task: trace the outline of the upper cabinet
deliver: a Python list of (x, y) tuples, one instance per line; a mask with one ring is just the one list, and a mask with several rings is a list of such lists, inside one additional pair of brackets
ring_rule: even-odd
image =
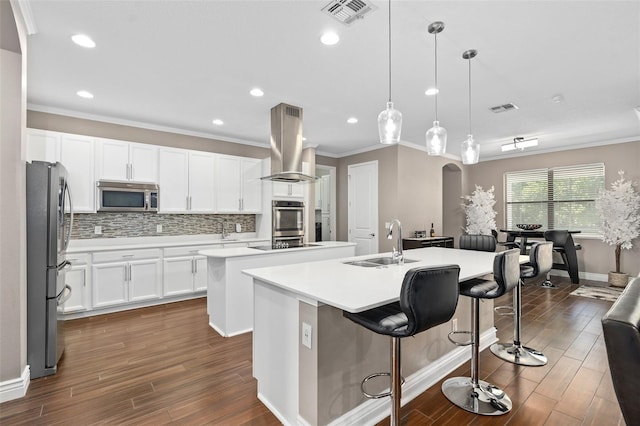
[(292, 198), (304, 198), (304, 192), (303, 183), (290, 183), (274, 181), (273, 184), (273, 197)]
[(169, 148), (159, 148), (159, 182), (160, 192), (159, 211), (165, 213), (213, 213), (215, 209), (215, 193), (214, 189), (215, 179), (215, 154), (203, 152)]
[(96, 213), (95, 201), (96, 187), (94, 172), (94, 138), (83, 136), (67, 134), (62, 134), (60, 142), (60, 156), (59, 161), (66, 167), (68, 174), (68, 179), (74, 212), (79, 213)]
[(59, 160), (59, 147), (61, 134), (53, 132), (35, 129), (27, 129), (27, 151), (26, 155), (27, 161), (40, 161), (55, 162)]
[(103, 139), (97, 139), (96, 172), (98, 179), (145, 182), (157, 182), (158, 178), (157, 168), (158, 160), (158, 148), (152, 145), (133, 143), (115, 140)]
[(27, 129), (27, 161), (36, 161), (59, 162), (66, 168), (74, 212), (79, 213), (96, 213), (95, 196), (96, 190), (94, 168), (94, 138), (85, 136), (33, 129)]
[(262, 183), (260, 179), (262, 170), (262, 160), (256, 159), (223, 155), (218, 155), (217, 162), (217, 176), (216, 180), (218, 183), (216, 192), (217, 198), (217, 207), (216, 211), (222, 213), (260, 213), (262, 206), (262, 191), (261, 187)]

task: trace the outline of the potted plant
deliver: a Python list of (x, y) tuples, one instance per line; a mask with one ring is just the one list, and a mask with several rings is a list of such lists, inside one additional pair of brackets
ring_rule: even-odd
[(494, 191), (493, 185), (489, 190), (485, 190), (480, 186), (476, 185), (475, 189), (471, 195), (467, 195), (462, 197), (466, 202), (462, 206), (466, 214), (466, 222), (465, 233), (472, 235), (476, 234), (483, 235), (492, 235), (491, 231), (496, 228), (495, 218), (496, 214), (493, 208), (495, 204)]
[(615, 246), (615, 271), (609, 272), (608, 281), (612, 286), (625, 287), (628, 281), (628, 275), (621, 272), (620, 266), (621, 249), (632, 249), (632, 241), (640, 235), (640, 195), (635, 191), (633, 182), (624, 179), (624, 171), (620, 170), (619, 179), (612, 183), (611, 189), (603, 191), (596, 200), (596, 207), (601, 219), (601, 225), (602, 241)]

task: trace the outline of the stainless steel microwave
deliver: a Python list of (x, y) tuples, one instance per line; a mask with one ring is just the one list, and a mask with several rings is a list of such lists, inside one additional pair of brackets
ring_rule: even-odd
[(138, 183), (122, 181), (110, 181), (102, 180), (97, 182), (99, 206), (97, 211), (111, 212), (157, 212), (159, 199), (159, 185), (152, 183)]

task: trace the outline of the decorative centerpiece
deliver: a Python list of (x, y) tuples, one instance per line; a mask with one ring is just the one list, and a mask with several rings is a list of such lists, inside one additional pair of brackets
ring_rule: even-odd
[(465, 233), (472, 235), (492, 235), (491, 231), (496, 228), (495, 218), (496, 214), (493, 208), (495, 202), (493, 185), (489, 190), (483, 190), (481, 186), (476, 185), (473, 194), (461, 197), (468, 202), (461, 204), (466, 214), (466, 224)]
[(640, 195), (635, 191), (633, 182), (624, 179), (624, 171), (618, 171), (620, 178), (611, 184), (611, 188), (601, 193), (596, 200), (596, 207), (601, 219), (601, 225), (602, 241), (615, 246), (615, 271), (609, 272), (608, 279), (610, 285), (620, 287), (626, 286), (628, 279), (628, 275), (621, 272), (620, 258), (622, 249), (629, 249), (633, 247), (632, 241), (640, 235)]
[(523, 230), (527, 230), (531, 231), (532, 230), (536, 230), (542, 227), (542, 225), (540, 224), (516, 224), (516, 227)]

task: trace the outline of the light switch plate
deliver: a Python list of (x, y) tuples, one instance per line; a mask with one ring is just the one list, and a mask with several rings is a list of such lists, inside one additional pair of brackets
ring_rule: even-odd
[(303, 322), (302, 325), (302, 345), (310, 349), (312, 348), (312, 327), (310, 324)]
[(102, 234), (102, 227), (100, 226), (95, 226), (94, 231), (95, 234), (97, 235)]
[(158, 233), (162, 233), (163, 229), (162, 224), (157, 224), (156, 228), (156, 232)]
[(240, 223), (236, 223), (235, 229), (236, 233), (240, 233), (241, 231), (241, 225)]

